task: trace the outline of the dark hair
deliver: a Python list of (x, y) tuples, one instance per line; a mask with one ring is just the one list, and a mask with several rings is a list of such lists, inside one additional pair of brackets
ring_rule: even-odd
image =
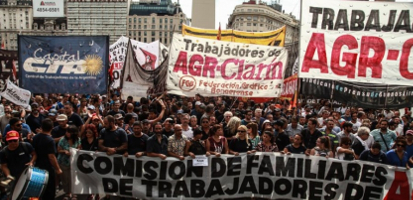
[(129, 121), (135, 117), (130, 113), (128, 113), (125, 115), (124, 122), (127, 124), (129, 124)]
[(309, 123), (311, 121), (313, 125), (316, 125), (316, 127), (318, 123), (316, 119), (314, 118), (309, 118), (308, 121)]
[(273, 133), (270, 131), (264, 131), (262, 135), (266, 134), (267, 135), (270, 137), (270, 142), (273, 143), (275, 142), (275, 138)]
[(64, 137), (67, 139), (65, 140), (67, 140), (71, 139), (73, 144), (77, 143), (77, 142), (79, 138), (79, 132), (78, 128), (74, 125), (69, 125), (68, 129), (67, 127), (67, 132), (70, 133), (70, 138), (67, 138), (66, 134)]
[(106, 118), (109, 124), (110, 123), (115, 123), (115, 118), (111, 115), (107, 115)]
[(381, 146), (380, 143), (376, 142), (372, 145), (372, 147), (370, 148), (375, 149), (381, 150)]
[(217, 124), (213, 125), (209, 132), (209, 136), (211, 137), (214, 136), (219, 129), (223, 129), (222, 125), (220, 124)]
[(344, 144), (345, 143), (351, 143), (351, 139), (348, 137), (342, 137), (340, 140), (340, 146)]
[(18, 122), (19, 121), (21, 121), (19, 118), (15, 117), (11, 118), (9, 121), (9, 125), (11, 126)]
[(72, 109), (73, 107), (72, 103), (68, 102), (67, 102), (63, 104), (66, 105), (67, 105), (71, 107)]
[(87, 130), (91, 130), (92, 131), (95, 138), (99, 137), (98, 136), (98, 134), (96, 126), (93, 124), (85, 124), (85, 127), (81, 137), (84, 138), (86, 136), (86, 132)]
[(47, 118), (43, 120), (41, 126), (42, 131), (49, 132), (53, 129), (54, 125), (53, 127), (53, 121), (51, 119)]
[(132, 126), (133, 127), (138, 126), (142, 128), (142, 123), (138, 121), (135, 121)]
[(251, 122), (247, 124), (247, 128), (251, 128), (252, 130), (252, 134), (254, 135), (254, 139), (258, 134), (258, 125), (256, 123), (252, 122)]
[(301, 133), (297, 133), (293, 136), (296, 137), (294, 136), (299, 136), (301, 140), (300, 146), (301, 145), (303, 144), (303, 135)]
[(345, 123), (344, 121), (343, 128), (349, 127), (353, 127), (353, 124), (347, 121)]

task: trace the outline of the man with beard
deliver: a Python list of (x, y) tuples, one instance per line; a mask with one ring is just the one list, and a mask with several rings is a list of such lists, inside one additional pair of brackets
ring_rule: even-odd
[(113, 105), (113, 109), (108, 112), (108, 116), (109, 115), (115, 116), (116, 114), (120, 114), (124, 117), (125, 116), (125, 112), (124, 111), (119, 109), (121, 104), (120, 103), (119, 101), (115, 101), (115, 103)]
[(53, 123), (50, 119), (46, 119), (42, 121), (41, 128), (41, 133), (34, 135), (32, 144), (35, 151), (37, 155), (37, 159), (35, 165), (35, 167), (49, 171), (49, 175), (47, 187), (43, 193), (42, 199), (48, 200), (51, 199), (55, 199), (55, 172), (57, 175), (62, 174), (62, 170), (61, 170), (56, 158), (55, 153), (56, 155), (56, 149), (55, 144), (53, 140), (50, 136), (51, 132), (53, 128)]
[(75, 125), (79, 130), (83, 130), (82, 129), (84, 123), (80, 116), (78, 114), (74, 113), (73, 109), (73, 105), (70, 103), (65, 103), (64, 106), (64, 111), (67, 116), (68, 120), (68, 124), (71, 125)]
[(336, 152), (337, 151), (335, 151), (339, 144), (339, 142), (337, 134), (333, 129), (335, 125), (333, 120), (331, 119), (327, 119), (326, 122), (326, 126), (325, 128), (320, 130), (322, 134), (329, 137), (331, 143), (330, 146), (332, 151), (335, 156)]
[(147, 141), (149, 137), (145, 134), (142, 133), (142, 124), (139, 122), (134, 122), (133, 126), (132, 124), (133, 132), (133, 133), (128, 135), (128, 149), (124, 154), (125, 157), (129, 155), (135, 155), (136, 157), (140, 157), (144, 155), (146, 151)]
[(277, 133), (276, 139), (275, 141), (279, 149), (283, 150), (285, 147), (291, 143), (290, 140), (289, 136), (285, 133), (283, 128), (284, 126), (284, 122), (282, 120), (278, 120), (274, 122), (274, 126), (275, 130)]
[(32, 108), (31, 114), (27, 117), (26, 122), (29, 126), (32, 132), (35, 133), (39, 133), (42, 122), (45, 118), (46, 117), (41, 114), (40, 114), (39, 110), (39, 106), (37, 103), (33, 103), (32, 105), (31, 103), (31, 110)]
[(289, 124), (288, 125), (285, 131), (290, 138), (292, 142), (293, 137), (298, 133), (301, 133), (302, 129), (303, 131), (303, 126), (302, 126), (298, 124), (299, 118), (296, 116), (291, 119), (291, 123)]
[(158, 122), (157, 122), (154, 127), (155, 133), (148, 139), (147, 144), (146, 153), (147, 151), (147, 156), (152, 157), (158, 157), (162, 159), (162, 160), (166, 159), (166, 158), (168, 154), (168, 138), (164, 135), (162, 135), (162, 124)]
[(323, 135), (320, 131), (316, 129), (317, 125), (317, 120), (314, 118), (310, 118), (308, 121), (308, 128), (304, 129), (301, 133), (301, 134), (303, 137), (303, 143), (304, 145), (307, 149), (306, 154), (309, 154), (311, 149), (314, 149), (312, 148), (316, 147), (316, 142), (319, 137), (323, 136)]
[(245, 125), (245, 126), (250, 123), (252, 119), (252, 115), (253, 111), (249, 109), (247, 110), (246, 110), (245, 114), (245, 118), (241, 120), (241, 125)]
[(389, 151), (391, 149), (391, 145), (396, 139), (396, 134), (388, 129), (388, 121), (386, 120), (382, 120), (379, 124), (380, 128), (375, 130), (371, 131), (370, 135), (372, 135), (375, 142), (379, 143), (381, 146), (381, 150), (385, 152)]
[(32, 137), (33, 135), (26, 129), (22, 127), (22, 122), (19, 118), (13, 117), (15, 118), (11, 118), (9, 122), (9, 126), (11, 130), (6, 131), (8, 132), (12, 130), (18, 132), (21, 140), (25, 142), (30, 142), (32, 141)]
[(355, 135), (352, 134), (353, 128), (352, 128), (353, 126), (354, 125), (349, 122), (344, 122), (343, 126), (343, 130), (337, 134), (339, 142), (340, 140), (341, 142), (341, 138), (344, 137), (349, 137), (352, 143), (353, 142), (354, 142), (356, 138)]
[(64, 137), (67, 131), (68, 126), (69, 127), (68, 123), (68, 119), (66, 115), (64, 114), (60, 114), (56, 119), (59, 125), (54, 127), (51, 133), (51, 135), (56, 144), (56, 147), (62, 137)]
[(171, 127), (173, 127), (175, 122), (174, 121), (172, 118), (169, 118), (165, 119), (165, 120), (163, 124), (164, 127), (162, 131), (162, 134), (168, 137), (168, 138), (172, 135), (174, 134), (174, 129)]
[(174, 134), (169, 137), (168, 140), (168, 156), (171, 156), (177, 158), (181, 160), (184, 160), (184, 157), (186, 146), (190, 144), (186, 137), (187, 136), (182, 135), (182, 129), (180, 125), (178, 124), (174, 126)]
[(104, 118), (104, 129), (101, 130), (99, 140), (98, 139), (99, 150), (108, 154), (106, 155), (122, 154), (127, 150), (128, 146), (127, 135), (126, 131), (119, 127), (115, 125), (115, 119), (113, 116), (109, 115)]

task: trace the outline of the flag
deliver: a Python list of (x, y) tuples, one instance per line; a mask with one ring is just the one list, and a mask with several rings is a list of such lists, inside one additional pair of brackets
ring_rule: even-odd
[(109, 71), (109, 75), (110, 81), (111, 83), (114, 79), (113, 76), (114, 66), (114, 62), (113, 62), (110, 67)]
[(13, 81), (17, 82), (15, 81), (17, 81), (17, 71), (14, 59), (12, 62), (12, 69)]
[(156, 66), (155, 66), (157, 58), (157, 56), (153, 54), (148, 51), (147, 51), (142, 48), (138, 48), (141, 50), (145, 57), (145, 63), (142, 64), (142, 68), (146, 70), (154, 70)]
[(1, 44), (1, 49), (5, 49), (5, 43), (3, 38)]
[(217, 40), (221, 40), (221, 25), (219, 22), (219, 28), (217, 36)]

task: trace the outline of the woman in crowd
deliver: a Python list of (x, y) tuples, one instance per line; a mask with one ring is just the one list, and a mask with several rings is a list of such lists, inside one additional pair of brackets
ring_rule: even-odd
[(78, 129), (75, 125), (70, 125), (67, 130), (65, 136), (61, 138), (58, 144), (58, 152), (59, 154), (57, 159), (60, 167), (61, 168), (63, 173), (62, 172), (61, 178), (63, 186), (63, 189), (66, 194), (64, 198), (62, 199), (67, 200), (71, 199), (74, 200), (76, 199), (76, 195), (71, 196), (71, 180), (70, 157), (70, 153), (69, 148), (74, 148), (78, 149), (81, 143), (80, 141)]
[(348, 137), (342, 137), (340, 141), (340, 145), (336, 150), (336, 158), (340, 160), (346, 160), (350, 161), (355, 159), (355, 155), (354, 150), (350, 148), (352, 143), (351, 144), (351, 139)]
[(201, 140), (202, 136), (202, 132), (196, 131), (194, 134), (193, 138), (190, 141), (190, 145), (186, 145), (185, 148), (185, 155), (190, 156), (194, 159), (196, 155), (204, 155), (208, 156), (210, 155), (209, 151), (206, 151), (205, 145), (204, 141)]
[(125, 122), (124, 126), (124, 130), (129, 134), (133, 133), (133, 125), (136, 119), (135, 118), (133, 115), (134, 114), (129, 113), (125, 115), (124, 122)]
[(87, 124), (83, 125), (85, 126), (83, 133), (82, 131), (81, 140), (81, 144), (79, 148), (79, 149), (89, 151), (97, 151), (98, 149), (98, 139), (97, 141), (98, 134), (96, 126), (93, 124)]
[(262, 125), (261, 130), (259, 133), (260, 136), (266, 129), (272, 129), (273, 128), (270, 121), (269, 120), (265, 120)]
[(293, 142), (285, 147), (283, 151), (280, 153), (291, 154), (305, 154), (306, 150), (302, 143), (303, 139), (303, 137), (300, 133), (296, 133), (293, 138)]
[(248, 129), (245, 125), (241, 125), (236, 129), (237, 131), (237, 133), (234, 139), (232, 139), (229, 146), (230, 152), (230, 154), (239, 155), (239, 153), (246, 153), (248, 154), (256, 152), (254, 151), (256, 150), (252, 150), (252, 143), (250, 139), (248, 139), (247, 134)]
[(218, 157), (222, 154), (228, 154), (229, 152), (228, 144), (226, 139), (227, 138), (223, 137), (223, 130), (222, 125), (218, 124), (217, 124), (213, 126), (210, 132), (210, 136), (206, 141), (206, 149), (209, 153)]
[(330, 147), (330, 140), (328, 136), (321, 136), (323, 137), (319, 137), (316, 141), (316, 147), (314, 148), (310, 151), (310, 155), (320, 156), (328, 158), (331, 157), (333, 158), (334, 157)]
[(198, 124), (197, 117), (196, 115), (192, 115), (191, 117), (190, 115), (190, 121), (189, 125), (193, 130), (198, 128)]
[(279, 150), (277, 145), (275, 142), (274, 134), (272, 132), (268, 131), (264, 131), (262, 135), (262, 142), (261, 142), (256, 146), (255, 150), (259, 152), (278, 152)]
[(394, 144), (395, 149), (392, 149), (386, 153), (387, 160), (389, 165), (397, 166), (400, 167), (404, 167), (409, 168), (408, 164), (409, 160), (407, 153), (405, 150), (406, 148), (407, 142), (404, 136), (398, 136)]
[(261, 140), (259, 135), (258, 134), (258, 125), (256, 123), (252, 122), (251, 122), (247, 124), (248, 132), (248, 138), (251, 139), (252, 144), (252, 148), (255, 149), (255, 148)]
[(82, 98), (80, 104), (80, 106), (79, 107), (75, 107), (73, 108), (77, 108), (77, 112), (82, 119), (84, 120), (88, 114), (87, 105), (87, 100), (84, 98)]
[[(228, 142), (230, 142), (237, 133), (238, 127), (239, 127), (241, 123), (241, 119), (237, 117), (231, 117), (231, 118), (228, 123), (226, 127), (225, 126), (224, 135), (226, 137)], [(245, 126), (244, 126), (245, 128), (247, 127)]]

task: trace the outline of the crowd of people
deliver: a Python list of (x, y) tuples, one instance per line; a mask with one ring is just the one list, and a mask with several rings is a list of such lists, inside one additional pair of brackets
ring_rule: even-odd
[(238, 155), (242, 153), (252, 154), (256, 152), (279, 152), (283, 154), (304, 154), (308, 156), (321, 156), (333, 159), (348, 160), (361, 160), (409, 168), (413, 163), (413, 125), (410, 111), (406, 110), (405, 114), (401, 116), (398, 110), (380, 110), (349, 107), (344, 104), (332, 106), (327, 99), (315, 104), (299, 103), (293, 109), (287, 101), (275, 99), (266, 103), (256, 103), (251, 100), (245, 102), (235, 97), (204, 97), (200, 95), (193, 97), (183, 97), (166, 94), (144, 97), (137, 101), (130, 97), (121, 100), (117, 91), (112, 91), (110, 96), (102, 95), (41, 94), (33, 96), (31, 105), (25, 109), (2, 98), (0, 106), (0, 126), (3, 149), (0, 153), (0, 163), (5, 179), (0, 184), (3, 188), (12, 181), (17, 179), (26, 166), (35, 166), (49, 171), (49, 183), (42, 199), (54, 199), (56, 188), (62, 187), (65, 193), (65, 199), (77, 199), (71, 190), (70, 147), (88, 151), (99, 151), (111, 155), (159, 157), (161, 159), (172, 157), (182, 160), (187, 156), (194, 157), (198, 155), (214, 155), (229, 154)]

